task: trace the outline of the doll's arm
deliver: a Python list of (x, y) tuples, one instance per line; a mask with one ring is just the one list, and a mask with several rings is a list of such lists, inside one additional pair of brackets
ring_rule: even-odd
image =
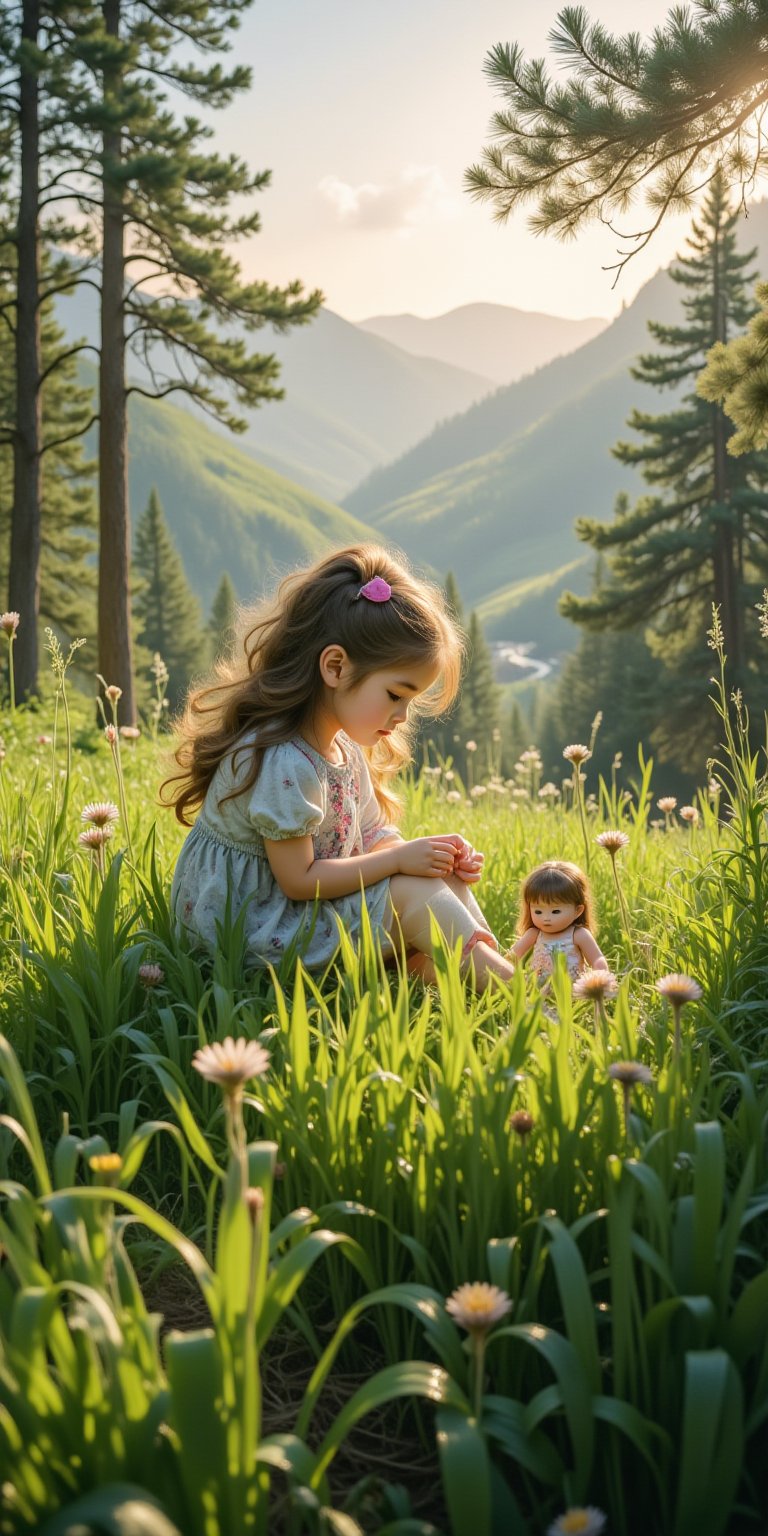
[(536, 941), (538, 934), (538, 930), (532, 926), (513, 944), (507, 952), (507, 957), (513, 957), (517, 959), (523, 959), (528, 952), (532, 949)]
[(609, 970), (608, 963), (594, 937), (587, 928), (581, 927), (574, 931), (574, 942), (591, 968), (597, 970)]

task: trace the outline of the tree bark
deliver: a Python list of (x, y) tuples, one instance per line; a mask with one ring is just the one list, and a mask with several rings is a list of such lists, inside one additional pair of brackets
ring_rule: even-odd
[[(743, 626), (734, 553), (734, 532), (730, 502), (729, 465), (727, 446), (728, 429), (724, 412), (719, 405), (711, 406), (712, 416), (714, 476), (714, 501), (722, 511), (715, 528), (713, 549), (714, 599), (719, 609), (725, 649), (734, 679), (740, 679), (743, 665)], [(713, 297), (714, 327), (713, 342), (727, 342), (727, 297), (720, 270), (720, 240), (717, 232), (713, 246)]]
[[(27, 699), (37, 690), (39, 662), (38, 629), (40, 598), (41, 502), (41, 332), (39, 295), (39, 86), (36, 70), (22, 57), (19, 78), (20, 186), (17, 238), (17, 289), (15, 355), (16, 377), (16, 418), (13, 442), (14, 479), (8, 597), (9, 609), (20, 613), (20, 623), (14, 647), (14, 675), (17, 702)], [(39, 25), (39, 0), (23, 0), (21, 32), (22, 43), (37, 44)]]
[[(99, 407), (99, 511), (100, 545), (98, 592), (98, 642), (99, 670), (108, 685), (116, 684), (123, 690), (118, 709), (121, 723), (134, 724), (136, 717), (133, 671), (130, 600), (130, 528), (127, 469), (127, 404), (125, 379), (124, 266), (124, 237), (125, 221), (122, 191), (113, 173), (122, 156), (121, 130), (108, 128), (103, 135), (103, 240)], [(107, 35), (118, 38), (121, 0), (104, 0), (103, 11)], [(108, 64), (104, 71), (104, 95), (107, 102), (120, 83), (119, 67)]]

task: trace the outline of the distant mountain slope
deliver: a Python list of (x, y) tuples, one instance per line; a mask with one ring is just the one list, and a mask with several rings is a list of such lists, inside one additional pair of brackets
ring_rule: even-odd
[[(129, 405), (129, 485), (133, 524), (146, 504), (152, 485), (157, 487), (171, 531), (180, 550), (191, 585), (207, 610), (223, 570), (228, 570), (240, 600), (246, 600), (259, 593), (277, 571), (315, 556), (331, 543), (344, 543), (377, 536), (374, 531), (343, 510), (258, 464), (236, 444), (170, 404), (132, 396)], [(92, 383), (95, 370), (83, 368), (83, 375)]]
[[(458, 416), (437, 426), (422, 442), (388, 466), (372, 473), (356, 490), (344, 498), (344, 504), (357, 515), (378, 521), (381, 513), (423, 488), (436, 476), (495, 451), (605, 378), (625, 378), (638, 353), (654, 349), (647, 325), (649, 320), (670, 323), (679, 319), (681, 294), (666, 271), (660, 271), (639, 292), (632, 303), (598, 336), (566, 357), (558, 358), (525, 379), (499, 389)], [(752, 205), (749, 216), (739, 225), (739, 243), (743, 249), (758, 248), (757, 272), (768, 272), (768, 201)], [(604, 432), (591, 438), (596, 456), (607, 456), (616, 437), (625, 434), (624, 418), (617, 425), (615, 409), (606, 419)], [(661, 409), (669, 397), (650, 390), (643, 398), (648, 409)], [(634, 384), (628, 410), (635, 403), (642, 386)], [(516, 502), (515, 486), (509, 485), (510, 498)], [(611, 511), (595, 507), (596, 516)], [(562, 439), (557, 451), (561, 454), (566, 440)]]
[(492, 593), (477, 604), (477, 613), (488, 639), (507, 639), (511, 637), (532, 643), (544, 658), (572, 647), (574, 632), (572, 624), (558, 614), (553, 606), (565, 586), (581, 594), (588, 592), (593, 556), (591, 551), (541, 575), (526, 577), (508, 584)]
[[(493, 380), (430, 358), (416, 358), (323, 308), (312, 322), (279, 336), (266, 327), (258, 333), (241, 332), (249, 349), (277, 355), (281, 361), (280, 385), (286, 397), (245, 413), (249, 425), (238, 441), (261, 462), (323, 496), (336, 501), (378, 464), (389, 462), (426, 435), (438, 421), (462, 411), (494, 388)], [(58, 298), (55, 312), (69, 339), (82, 338), (95, 345), (98, 339), (98, 296), (93, 288), (82, 286)], [(210, 429), (229, 439), (231, 435), (194, 407), (181, 393), (173, 397), (178, 406), (206, 422)], [(129, 357), (128, 373), (136, 383), (147, 384), (149, 372), (139, 358)], [(162, 346), (151, 351), (155, 367), (176, 377), (176, 370)]]
[(281, 386), (285, 388), (286, 399), (251, 413), (243, 443), (265, 461), (277, 455), (299, 480), (337, 499), (375, 464), (387, 461), (430, 431), (436, 422), (464, 409), (493, 390), (494, 381), (429, 357), (417, 358), (378, 337), (364, 333), (329, 310), (323, 310), (310, 325), (270, 340), (269, 346), (281, 359)]
[(419, 356), (430, 357), (491, 377), (496, 383), (506, 384), (536, 370), (556, 356), (572, 352), (606, 328), (609, 323), (603, 316), (576, 320), (489, 303), (472, 303), (428, 319), (409, 314), (375, 316), (359, 322), (359, 327)]
[(368, 517), (424, 484), (434, 476), (492, 451), (574, 397), (601, 377), (626, 372), (637, 354), (648, 347), (647, 320), (654, 319), (669, 322), (678, 315), (679, 297), (667, 272), (658, 273), (644, 286), (634, 301), (606, 330), (572, 354), (552, 361), (527, 378), (501, 388), (460, 415), (439, 425), (418, 445), (385, 468), (375, 471), (354, 491), (343, 498), (345, 505), (358, 516)]
[[(384, 536), (402, 544), (416, 560), (428, 560), (454, 572), (466, 605), (482, 605), (502, 588), (551, 573), (586, 553), (572, 531), (575, 518), (582, 515), (609, 516), (617, 490), (640, 485), (605, 449), (621, 433), (627, 413), (639, 400), (647, 406), (650, 394), (623, 372), (601, 379), (490, 454), (465, 462), (427, 481), (414, 492), (377, 511), (374, 520)], [(556, 612), (557, 589), (549, 602), (545, 591), (539, 594), (552, 618)], [(518, 638), (518, 612), (513, 633), (506, 631), (502, 638)], [(493, 632), (499, 636), (501, 625), (494, 621)]]

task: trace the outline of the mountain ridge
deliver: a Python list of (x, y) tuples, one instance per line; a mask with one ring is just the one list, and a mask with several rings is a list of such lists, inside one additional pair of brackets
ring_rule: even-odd
[(459, 306), (433, 318), (406, 314), (372, 316), (356, 323), (361, 329), (386, 339), (414, 355), (434, 358), (489, 375), (496, 384), (507, 384), (533, 372), (556, 356), (571, 353), (608, 326), (611, 321), (603, 316), (572, 319), (510, 306), (480, 301)]

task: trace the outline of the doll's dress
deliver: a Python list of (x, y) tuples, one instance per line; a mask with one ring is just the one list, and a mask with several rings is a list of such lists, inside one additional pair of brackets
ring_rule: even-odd
[(564, 956), (569, 977), (574, 980), (584, 965), (584, 959), (574, 940), (574, 928), (572, 927), (562, 932), (549, 937), (539, 931), (532, 953), (531, 967), (539, 986), (545, 986), (553, 972), (555, 956), (559, 954)]

